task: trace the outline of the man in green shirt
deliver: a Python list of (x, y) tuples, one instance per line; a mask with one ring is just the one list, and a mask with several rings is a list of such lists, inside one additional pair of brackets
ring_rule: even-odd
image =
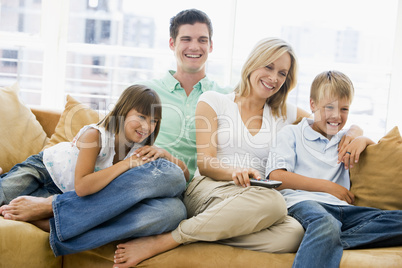
[(160, 97), (163, 105), (161, 126), (158, 137), (155, 144), (181, 160), (187, 165), (190, 173), (190, 180), (193, 176), (197, 168), (196, 162), (195, 115), (195, 111), (198, 99), (201, 94), (206, 91), (213, 90), (223, 92), (228, 92), (232, 90), (231, 88), (221, 88), (215, 82), (208, 79), (206, 75), (206, 63), (209, 54), (213, 49), (212, 34), (213, 32), (211, 22), (208, 16), (201, 11), (194, 9), (190, 9), (179, 12), (170, 22), (170, 35), (169, 46), (172, 51), (174, 51), (177, 63), (177, 71), (169, 70), (164, 78), (138, 82), (155, 90)]
[[(207, 78), (205, 72), (205, 64), (209, 54), (212, 50), (212, 29), (210, 20), (204, 12), (193, 10), (184, 10), (171, 19), (171, 37), (169, 43), (170, 47), (175, 53), (177, 61), (177, 72), (170, 71), (163, 79), (147, 81), (142, 83), (157, 91), (162, 101), (163, 109), (163, 118), (157, 141), (159, 146), (167, 150), (174, 156), (186, 163), (191, 173), (190, 178), (194, 175), (196, 168), (195, 117), (196, 104), (200, 95), (204, 92), (210, 90), (223, 90)], [(84, 199), (78, 197), (73, 191), (59, 195), (54, 201), (52, 195), (49, 198), (26, 196), (15, 199), (8, 205), (2, 206), (0, 213), (8, 219), (33, 222), (38, 221), (37, 225), (41, 224), (43, 229), (48, 229), (49, 223), (48, 219), (54, 217), (53, 204), (63, 213), (69, 213), (67, 208), (60, 209), (59, 202), (63, 203), (64, 198), (79, 205), (72, 206), (80, 209), (84, 206), (88, 209), (93, 209), (93, 205), (104, 215), (104, 210), (100, 210), (98, 204), (104, 203), (104, 196), (96, 194), (92, 195), (93, 200), (88, 202)], [(169, 226), (176, 226), (185, 216), (185, 207), (181, 202), (181, 206), (166, 206), (163, 210), (165, 214), (152, 214), (154, 210), (148, 209), (151, 215), (141, 218), (144, 225), (148, 224), (148, 219), (152, 219), (156, 222), (162, 222), (165, 233)], [(116, 189), (102, 191), (113, 197), (117, 194), (123, 202), (130, 202), (127, 198), (123, 198)], [(145, 188), (141, 195), (146, 196), (146, 190), (157, 193), (156, 186)], [(120, 181), (124, 177), (132, 181), (129, 171), (119, 176)], [(154, 232), (155, 224), (149, 224), (148, 233), (160, 233), (161, 231)], [(97, 231), (97, 226), (86, 233)], [(119, 228), (119, 230), (130, 230), (130, 228)], [(135, 218), (136, 213), (130, 212)], [(93, 201), (98, 198), (103, 201)], [(169, 221), (166, 214), (171, 216)], [(132, 195), (130, 191), (125, 192)], [(112, 187), (110, 183), (107, 187)], [(163, 205), (163, 202), (157, 203)]]

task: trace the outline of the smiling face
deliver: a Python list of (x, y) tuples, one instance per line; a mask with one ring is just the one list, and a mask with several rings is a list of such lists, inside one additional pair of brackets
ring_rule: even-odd
[(207, 25), (203, 23), (196, 23), (193, 25), (189, 24), (185, 24), (180, 26), (176, 40), (170, 38), (169, 43), (170, 47), (175, 53), (177, 61), (177, 73), (195, 73), (202, 72), (205, 76), (205, 64), (208, 58), (208, 54), (212, 51), (212, 42), (210, 41), (209, 32)]
[(323, 97), (321, 100), (316, 102), (310, 99), (310, 106), (314, 114), (314, 122), (312, 126), (313, 129), (329, 139), (330, 139), (340, 131), (346, 124), (349, 112), (350, 101), (346, 98), (339, 99), (335, 97)]
[(289, 53), (285, 53), (274, 61), (268, 65), (264, 67), (257, 69), (252, 72), (250, 76), (251, 89), (251, 94), (260, 98), (266, 99), (278, 92), (286, 80), (287, 75), (291, 66), (291, 59)]
[(127, 141), (132, 142), (138, 143), (142, 142), (155, 130), (158, 120), (153, 119), (149, 116), (144, 115), (138, 112), (133, 108), (127, 115), (124, 122), (124, 131), (125, 137)]

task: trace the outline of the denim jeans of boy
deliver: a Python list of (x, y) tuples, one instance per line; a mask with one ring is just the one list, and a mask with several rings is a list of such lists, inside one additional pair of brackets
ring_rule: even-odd
[(301, 223), (305, 230), (305, 234), (294, 261), (293, 267), (307, 267), (311, 268), (332, 267), (339, 267), (344, 249), (396, 246), (402, 245), (402, 210), (382, 210), (374, 208), (353, 206), (339, 206), (326, 204), (313, 201), (304, 201), (295, 205), (288, 209), (288, 214), (296, 219)]
[(19, 196), (26, 195), (40, 197), (47, 197), (56, 194), (62, 193), (54, 183), (51, 177), (43, 163), (43, 152), (38, 153), (40, 154), (30, 156), (23, 162), (16, 165), (8, 172), (0, 175), (0, 206), (8, 203), (12, 200)]
[(77, 196), (74, 190), (54, 197), (52, 205), (55, 218), (50, 218), (50, 244), (55, 256), (70, 254), (95, 248), (113, 241), (129, 238), (133, 238), (154, 235), (170, 231), (176, 228), (180, 221), (186, 218), (186, 210), (181, 198), (186, 186), (185, 178), (181, 169), (176, 165), (164, 159), (159, 159), (132, 169), (122, 174), (100, 191), (94, 194), (83, 197)]

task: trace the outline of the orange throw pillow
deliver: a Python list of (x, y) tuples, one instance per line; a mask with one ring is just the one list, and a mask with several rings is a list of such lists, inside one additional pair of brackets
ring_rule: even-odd
[(99, 122), (104, 116), (104, 115), (79, 102), (69, 95), (67, 95), (67, 101), (64, 110), (56, 127), (55, 132), (51, 137), (49, 142), (45, 148), (50, 147), (60, 142), (72, 141), (75, 136), (83, 126)]

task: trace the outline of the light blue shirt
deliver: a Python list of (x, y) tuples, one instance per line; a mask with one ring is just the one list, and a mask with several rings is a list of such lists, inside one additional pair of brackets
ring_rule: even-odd
[(187, 96), (185, 90), (181, 87), (180, 82), (173, 77), (176, 72), (171, 70), (161, 79), (156, 79), (138, 82), (151, 88), (157, 92), (162, 102), (162, 118), (160, 130), (154, 145), (165, 149), (175, 157), (183, 161), (189, 169), (191, 179), (194, 175), (195, 171), (197, 167), (196, 162), (196, 148), (195, 125), (195, 112), (198, 99), (203, 92), (211, 90), (227, 93), (234, 90), (226, 86), (225, 88), (218, 86), (218, 84), (205, 77), (198, 82), (193, 88), (192, 92)]
[[(276, 146), (271, 147), (270, 157), (267, 162), (266, 174), (270, 174), (273, 170), (280, 169), (285, 169), (290, 172), (313, 178), (324, 179), (334, 182), (348, 189), (350, 188), (349, 170), (345, 170), (343, 163), (337, 163), (338, 157), (338, 145), (342, 137), (347, 132), (343, 130), (339, 132), (329, 140), (321, 134), (312, 129), (313, 120), (305, 118), (298, 124), (285, 126), (278, 134)], [(313, 200), (334, 205), (348, 205), (348, 203), (337, 198), (329, 193), (319, 192), (314, 192), (299, 190), (285, 189), (280, 191), (287, 203), (288, 208), (299, 202), (307, 200)]]

